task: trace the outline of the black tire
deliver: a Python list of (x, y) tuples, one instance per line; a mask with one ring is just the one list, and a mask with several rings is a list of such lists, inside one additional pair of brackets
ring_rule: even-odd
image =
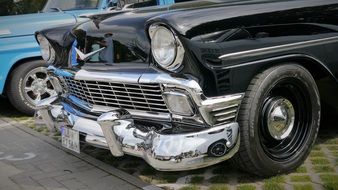
[[(256, 175), (263, 176), (271, 176), (292, 171), (301, 165), (308, 156), (317, 136), (320, 123), (321, 108), (318, 88), (311, 74), (302, 66), (295, 64), (286, 64), (273, 67), (266, 70), (254, 77), (249, 86), (242, 102), (238, 117), (238, 121), (240, 128), (240, 148), (238, 153), (232, 158), (232, 162), (241, 169)], [(289, 123), (284, 125), (273, 125), (277, 129), (282, 126), (290, 126), (290, 134), (282, 138), (269, 131), (272, 123), (268, 123), (273, 117), (274, 123), (278, 122), (273, 114), (269, 115), (267, 109), (272, 106), (272, 110), (279, 106), (274, 105), (283, 105), (285, 109), (283, 113), (291, 113), (295, 116), (293, 117), (284, 117), (289, 119), (280, 121)], [(275, 104), (277, 98), (288, 103), (280, 103), (271, 105), (273, 100)], [(293, 125), (287, 125), (291, 123), (292, 118), (293, 118)]]
[(35, 61), (30, 61), (23, 63), (17, 67), (10, 73), (9, 80), (7, 84), (7, 95), (12, 105), (19, 111), (27, 115), (33, 115), (35, 111), (35, 104), (31, 101), (28, 98), (24, 93), (25, 93), (24, 88), (25, 87), (24, 80), (28, 73), (33, 70), (39, 68), (44, 68), (46, 67), (46, 63), (42, 60), (33, 60)]

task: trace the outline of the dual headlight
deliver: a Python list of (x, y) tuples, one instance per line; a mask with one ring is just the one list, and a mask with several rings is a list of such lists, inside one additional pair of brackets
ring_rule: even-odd
[(170, 71), (174, 71), (181, 67), (184, 55), (184, 49), (182, 45), (182, 44), (177, 37), (172, 31), (165, 27), (160, 25), (151, 25), (149, 29), (149, 33), (151, 40), (151, 44), (152, 54), (156, 62), (163, 68)]
[(53, 63), (55, 60), (55, 52), (54, 50), (47, 39), (42, 35), (40, 34), (39, 33), (36, 37), (39, 43), (40, 47), (41, 54), (43, 59), (49, 64)]

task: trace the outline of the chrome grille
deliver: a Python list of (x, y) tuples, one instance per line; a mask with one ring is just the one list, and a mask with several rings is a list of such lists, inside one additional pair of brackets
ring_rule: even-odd
[(64, 80), (67, 87), (69, 93), (74, 96), (92, 105), (107, 106), (107, 107), (129, 109), (144, 111), (157, 112), (169, 112), (162, 97), (160, 85), (158, 84), (133, 84), (125, 83), (109, 82), (105, 82), (82, 80), (75, 80), (71, 78), (65, 77)]
[(239, 104), (236, 104), (232, 105), (225, 107), (213, 109), (211, 112), (211, 114), (214, 118), (217, 123), (229, 123), (235, 120), (236, 118)]

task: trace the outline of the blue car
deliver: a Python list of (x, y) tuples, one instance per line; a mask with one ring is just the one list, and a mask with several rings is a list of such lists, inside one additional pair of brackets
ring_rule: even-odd
[(48, 0), (43, 9), (40, 13), (0, 17), (0, 95), (7, 96), (15, 108), (24, 113), (30, 115), (34, 114), (34, 109), (37, 102), (51, 96), (55, 93), (53, 86), (46, 74), (45, 61), (43, 61), (39, 46), (35, 39), (34, 32), (46, 28), (50, 28), (62, 25), (70, 25), (85, 21), (87, 19), (79, 17), (81, 14), (94, 13), (108, 9), (112, 9), (117, 4), (110, 0)]

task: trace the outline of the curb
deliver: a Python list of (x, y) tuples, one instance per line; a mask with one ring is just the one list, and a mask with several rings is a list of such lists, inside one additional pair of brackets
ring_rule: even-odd
[(80, 154), (73, 152), (63, 147), (62, 147), (60, 143), (44, 135), (33, 130), (14, 120), (7, 117), (0, 118), (16, 127), (20, 130), (33, 136), (51, 145), (56, 148), (60, 149), (76, 157), (81, 160), (90, 164), (110, 174), (139, 188), (145, 190), (162, 190), (162, 189), (156, 186), (146, 183), (142, 181), (136, 177), (117, 169), (112, 166), (105, 163), (101, 161), (96, 159), (89, 155), (81, 152)]

